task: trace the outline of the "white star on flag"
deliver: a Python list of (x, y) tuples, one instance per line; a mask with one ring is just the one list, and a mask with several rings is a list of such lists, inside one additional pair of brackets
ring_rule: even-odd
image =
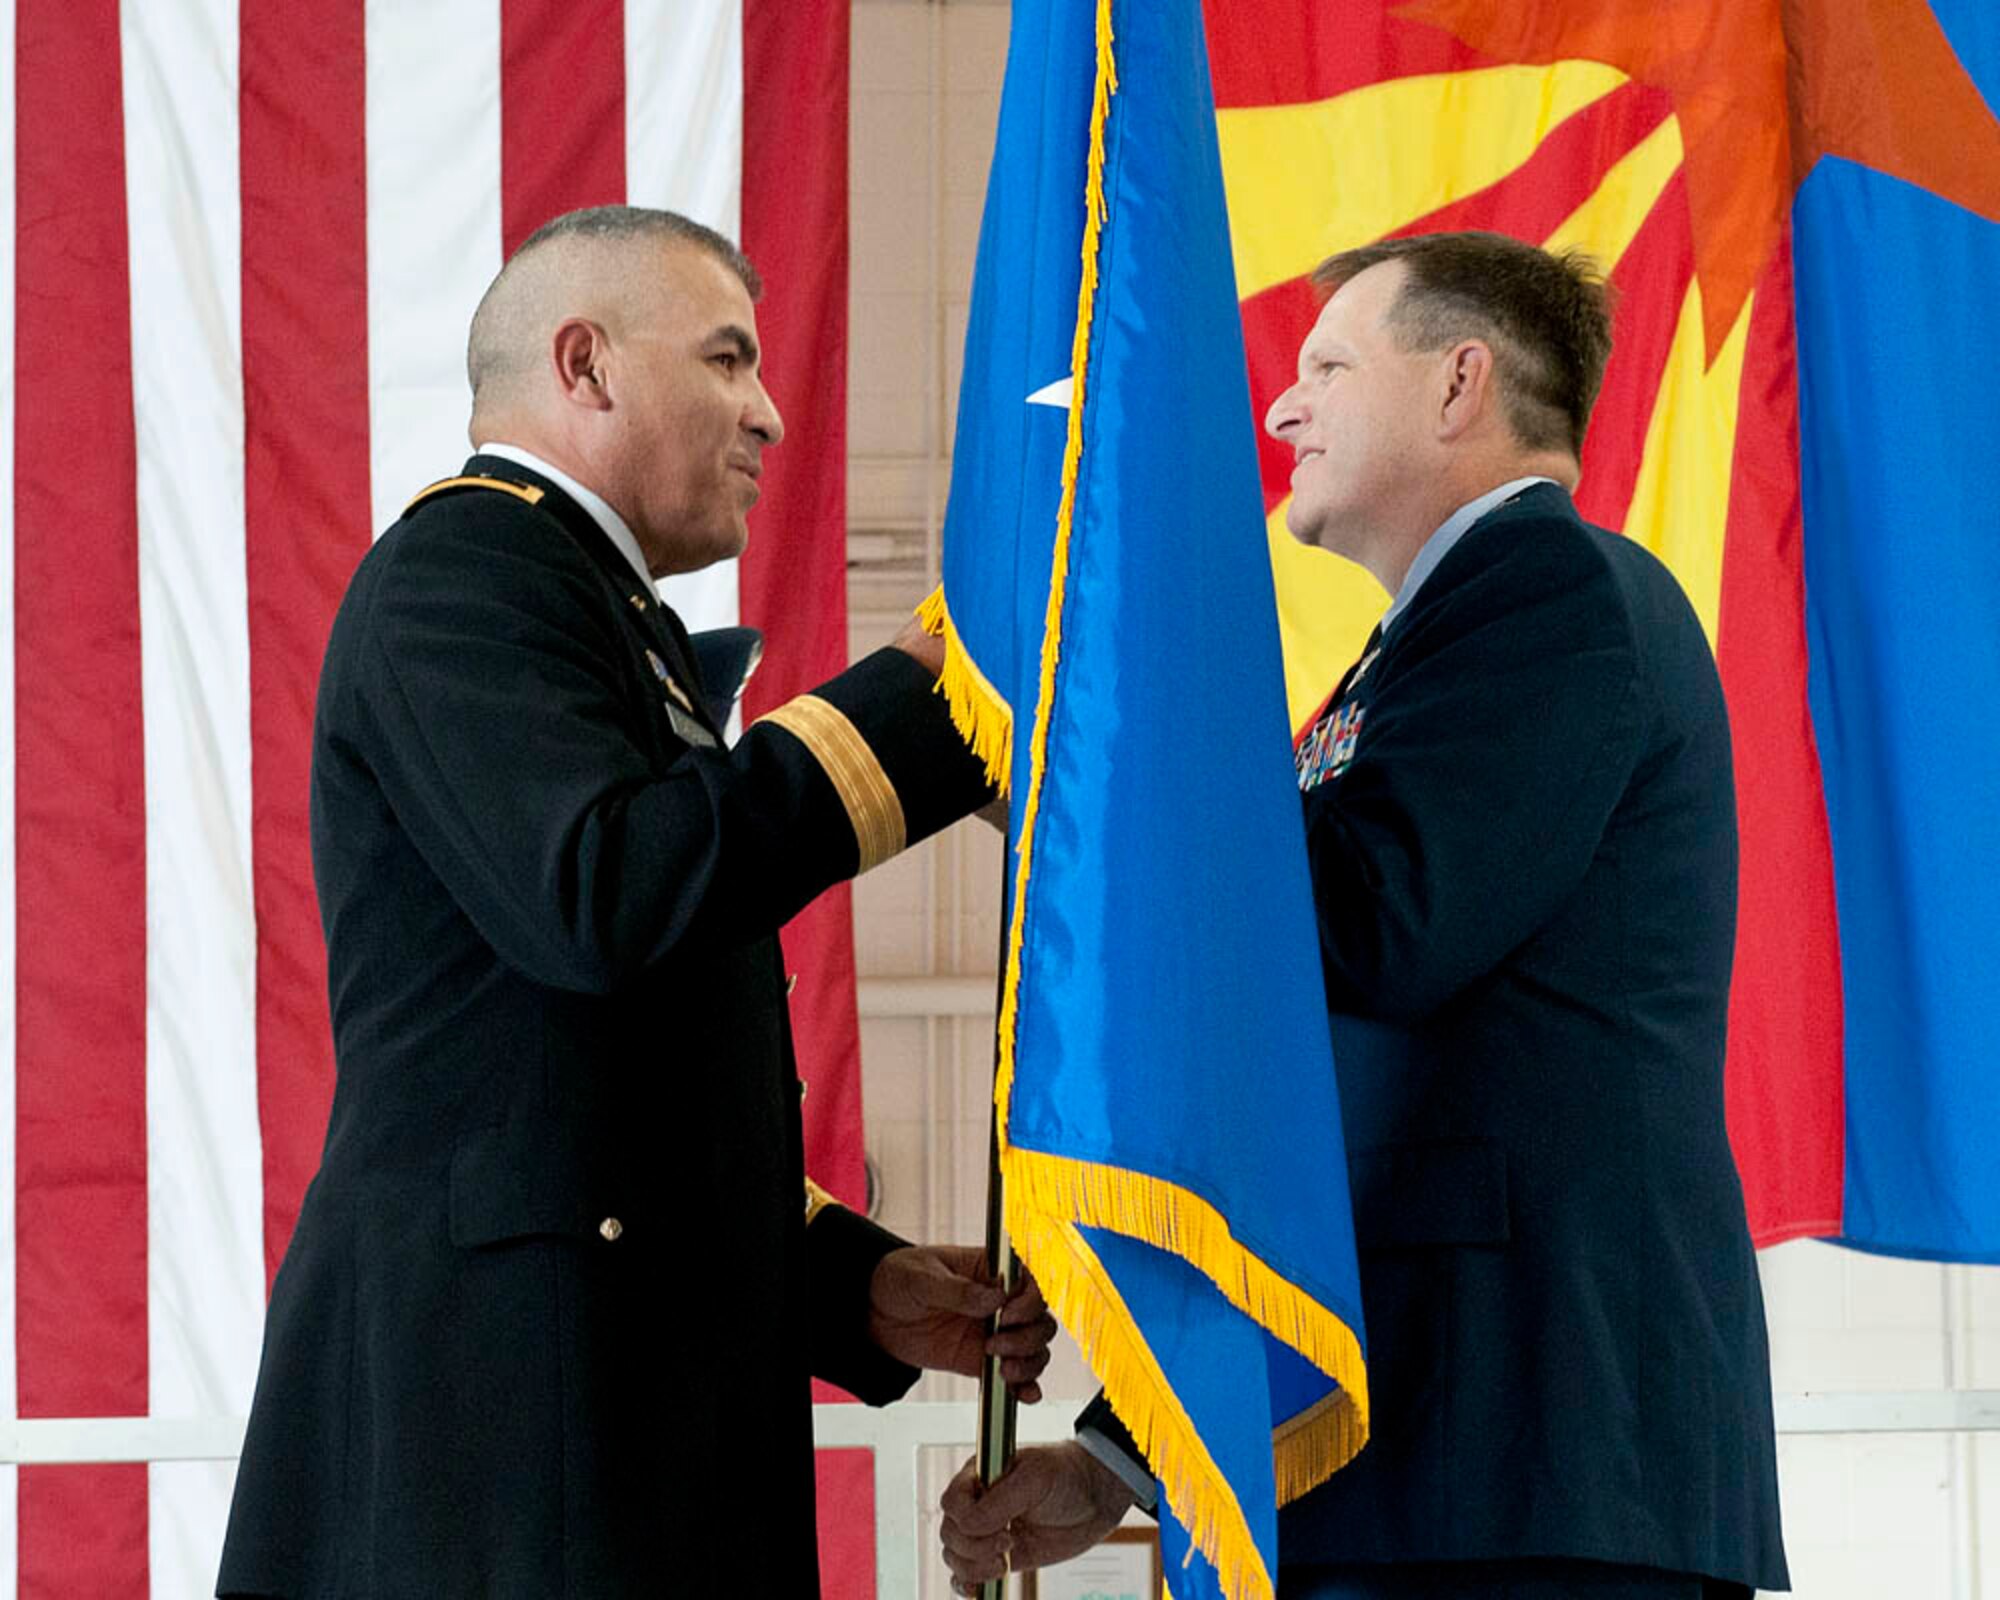
[(1071, 407), (1073, 388), (1073, 376), (1066, 376), (1037, 390), (1026, 397), (1026, 404), (1043, 405), (1067, 411)]

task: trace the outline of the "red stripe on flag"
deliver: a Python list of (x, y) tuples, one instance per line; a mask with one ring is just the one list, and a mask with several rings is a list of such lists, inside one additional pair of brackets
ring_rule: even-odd
[(1789, 230), (1755, 292), (1744, 367), (1720, 594), (1718, 660), (1730, 707), (1742, 860), (1727, 1066), (1727, 1106), (1731, 1141), (1744, 1182), (1750, 1232), (1760, 1247), (1794, 1237), (1835, 1234), (1841, 1230), (1844, 1146), (1843, 1013), (1837, 913), (1822, 778), (1808, 702), (1791, 248)]
[[(845, 525), (847, 278), (847, 131), (848, 7), (845, 0), (745, 0), (744, 245), (767, 283), (758, 321), (767, 383), (787, 423), (787, 439), (773, 457), (739, 577), (741, 620), (765, 632), (771, 648), (746, 693), (745, 720), (825, 680), (848, 662)], [(850, 899), (844, 889), (825, 895), (787, 928), (785, 946), (801, 980), (792, 1005), (799, 1056), (813, 1090), (807, 1102), (807, 1158), (817, 1180), (851, 1203), (861, 1199), (863, 1161)]]
[(1676, 171), (1611, 276), (1617, 294), (1612, 355), (1586, 440), (1576, 504), (1583, 517), (1606, 528), (1622, 530), (1644, 457), (1646, 441), (1687, 291), (1694, 273), (1693, 239), (1683, 171)]
[(258, 1101), (263, 1153), (263, 1227), (267, 1279), (274, 1275), (289, 1240), (326, 1128), (333, 1076), (324, 951), (312, 878), (307, 817), (310, 740), (316, 682), (334, 610), (370, 538), (367, 327), (364, 0), (329, 0), (304, 36), (285, 0), (244, 0), (241, 10), (240, 110), (246, 541), (251, 700), (254, 895), (256, 912)]
[(1314, 5), (1295, 0), (1205, 0), (1204, 8), (1215, 102), (1220, 107), (1283, 105), (1320, 100), (1397, 77), (1460, 71), (1492, 64), (1491, 60), (1437, 27), (1389, 15), (1390, 0), (1350, 0), (1340, 5)]
[(531, 232), (558, 214), (584, 206), (622, 203), (626, 200), (624, 14), (622, 0), (502, 0), (500, 15), (502, 76), (501, 157), (503, 254), (510, 255)]
[[(18, 0), (17, 13), (16, 465), (15, 630), (17, 749), (16, 1293), (19, 1415), (31, 1417), (145, 1414), (148, 1395), (146, 1096), (146, 870), (136, 490), (119, 19), (117, 0)], [(145, 1467), (22, 1468), (19, 1477), (19, 1594), (144, 1596), (148, 1583)]]
[[(875, 1595), (875, 1523), (872, 1451), (864, 1449), (821, 1449), (815, 1456), (822, 1600), (872, 1600)], [(842, 1392), (828, 1388), (818, 1399), (840, 1399)]]
[[(788, 426), (787, 441), (772, 457), (750, 544), (739, 569), (740, 615), (768, 636), (768, 656), (746, 692), (746, 720), (836, 673), (848, 661), (845, 517), (849, 5), (846, 0), (744, 0), (743, 244), (768, 284), (758, 317), (767, 382)], [(783, 932), (788, 963), (801, 977), (791, 1005), (798, 1057), (813, 1090), (805, 1105), (807, 1167), (831, 1191), (858, 1206), (864, 1186), (861, 1091), (851, 899), (844, 885), (813, 902)], [(867, 1600), (875, 1594), (873, 1478), (867, 1452), (839, 1451), (818, 1455), (820, 1566), (825, 1600)], [(839, 1398), (839, 1391), (815, 1383), (816, 1399)]]

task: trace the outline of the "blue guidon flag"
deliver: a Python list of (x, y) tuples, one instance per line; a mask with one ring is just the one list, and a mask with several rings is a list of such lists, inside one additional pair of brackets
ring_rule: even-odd
[(965, 736), (1011, 792), (1009, 927), (996, 1090), (1008, 1231), (1161, 1480), (1169, 1579), (1176, 1595), (1271, 1596), (1276, 1568), (1276, 1511), (1350, 1460), (1368, 1435), (1364, 1343), (1343, 1145), (1291, 746), (1253, 426), (1199, 0), (1016, 0), (997, 146), (982, 229), (958, 424), (942, 586), (923, 613), (948, 644), (944, 687)]

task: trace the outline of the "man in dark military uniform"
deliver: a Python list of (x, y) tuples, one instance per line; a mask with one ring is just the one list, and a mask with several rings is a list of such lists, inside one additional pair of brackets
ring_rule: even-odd
[[(1372, 1438), (1354, 1462), (1280, 1515), (1282, 1600), (1734, 1600), (1788, 1583), (1779, 1527), (1766, 1333), (1758, 1277), (1723, 1119), (1723, 1053), (1735, 902), (1736, 844), (1728, 726), (1715, 665), (1699, 621), (1673, 577), (1642, 547), (1580, 521), (1569, 497), (1611, 339), (1604, 291), (1586, 267), (1493, 235), (1412, 237), (1335, 256), (1314, 277), (1328, 299), (1266, 428), (1296, 452), (1288, 523), (1295, 536), (1365, 565), (1395, 599), (1297, 750), (1369, 1334)], [(1087, 1441), (1032, 1454), (983, 1500), (964, 1474), (946, 1498), (946, 1554), (961, 1582), (1080, 1549), (1123, 1515), (1145, 1470), (1100, 1402), (1079, 1421)]]
[(669, 213), (603, 208), (559, 219), (522, 246), (482, 301), (469, 344), (475, 454), (459, 476), (425, 490), (361, 563), (335, 622), (320, 686), (312, 765), (312, 849), (327, 941), (338, 1078), (326, 1149), (274, 1290), (218, 1592), (298, 1600), (596, 1600), (709, 1593), (808, 1598), (817, 1592), (808, 1377), (818, 1374), (880, 1404), (905, 1391), (919, 1363), (970, 1372), (990, 1347), (1029, 1396), (1053, 1328), (1031, 1289), (1005, 1303), (971, 1252), (909, 1248), (811, 1188), (802, 1169), (799, 1097), (776, 929), (806, 902), (991, 798), (936, 694), (937, 646), (916, 629), (725, 744), (683, 628), (650, 581), (737, 554), (780, 419), (758, 377), (754, 272), (726, 240)]

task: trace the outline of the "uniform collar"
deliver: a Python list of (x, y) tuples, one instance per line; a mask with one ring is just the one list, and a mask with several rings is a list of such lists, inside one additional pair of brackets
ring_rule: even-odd
[(653, 581), (636, 538), (623, 518), (599, 495), (556, 467), (526, 449), (502, 442), (476, 444), (476, 453), (510, 461), (545, 478), (558, 487), (589, 515), (651, 591)]
[(1557, 480), (1543, 475), (1530, 475), (1511, 480), (1471, 500), (1454, 511), (1425, 542), (1416, 555), (1395, 597), (1381, 619), (1380, 628), (1384, 634), (1407, 608), (1421, 586), (1463, 536), (1487, 514), (1531, 486), (1542, 483), (1556, 484)]

